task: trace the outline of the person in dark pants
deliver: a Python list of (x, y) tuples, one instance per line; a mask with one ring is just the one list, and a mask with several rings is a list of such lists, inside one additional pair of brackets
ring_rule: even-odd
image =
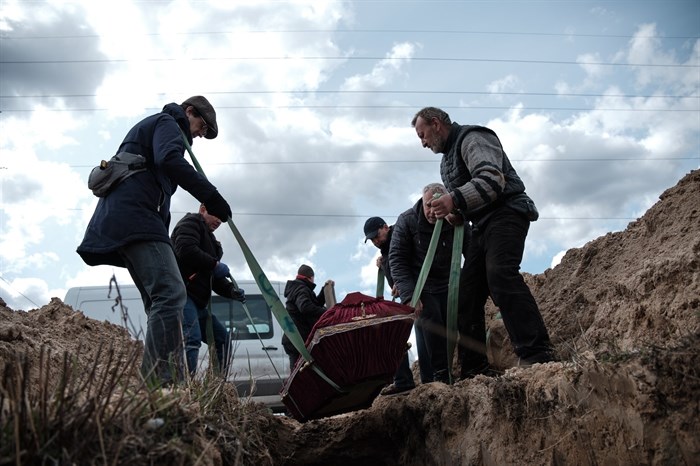
[[(380, 250), (380, 255), (376, 260), (377, 267), (382, 270), (391, 289), (391, 296), (396, 297), (400, 296), (394, 282), (389, 260), (389, 249), (393, 232), (393, 226), (389, 226), (381, 217), (372, 217), (366, 220), (364, 227), (365, 241), (370, 240), (374, 246)], [(407, 353), (402, 360), (392, 383), (383, 388), (380, 394), (386, 396), (404, 393), (415, 388), (415, 384)], [(432, 381), (433, 372), (421, 328), (414, 326), (415, 331), (421, 382), (426, 383)]]
[(530, 222), (537, 220), (538, 214), (534, 203), (525, 192), (524, 184), (511, 164), (496, 133), (485, 127), (453, 123), (447, 113), (435, 107), (425, 107), (412, 118), (412, 124), (423, 146), (442, 156), (440, 168), (442, 179), (450, 194), (430, 201), (432, 209), (437, 217), (453, 222), (458, 215), (472, 223), (472, 240), (466, 254), (461, 276), (459, 325), (460, 333), (460, 358), (462, 377), (467, 378), (488, 370), (488, 363), (485, 353), (485, 324), (484, 305), (489, 295), (500, 310), (506, 328), (521, 365), (549, 362), (555, 359), (554, 349), (538, 307), (520, 272), (520, 266)]
[(245, 293), (241, 290), (229, 279), (230, 273), (228, 266), (222, 262), (223, 252), (220, 242), (216, 239), (214, 232), (221, 224), (221, 220), (209, 213), (204, 205), (200, 205), (199, 212), (186, 214), (177, 224), (171, 236), (177, 262), (187, 290), (187, 299), (183, 312), (183, 335), (185, 342), (185, 358), (189, 374), (192, 378), (196, 373), (199, 350), (202, 342), (209, 344), (208, 337), (208, 326), (211, 326), (218, 373), (225, 375), (225, 370), (228, 366), (229, 346), (230, 339), (228, 331), (215, 315), (210, 312), (209, 307), (212, 290), (221, 296), (245, 302)]
[(140, 372), (151, 385), (172, 385), (183, 378), (183, 348), (181, 334), (182, 315), (187, 295), (174, 254), (169, 235), (171, 197), (179, 185), (206, 206), (209, 213), (225, 222), (231, 215), (231, 209), (217, 189), (184, 158), (185, 140), (191, 145), (195, 137), (216, 138), (218, 131), (215, 110), (204, 96), (192, 96), (181, 104), (169, 103), (161, 111), (142, 120), (129, 131), (120, 145), (117, 153), (139, 154), (146, 158), (146, 169), (129, 176), (99, 200), (77, 252), (87, 265), (109, 265), (127, 268), (141, 295), (148, 318), (143, 359)]
[[(447, 355), (447, 336), (446, 332), (448, 293), (453, 246), (454, 226), (443, 221), (436, 247), (421, 294), (416, 301), (415, 296), (415, 289), (421, 270), (425, 263), (437, 220), (430, 206), (431, 200), (437, 195), (448, 195), (445, 187), (439, 183), (430, 183), (423, 188), (423, 195), (412, 208), (402, 213), (397, 220), (391, 242), (389, 256), (394, 281), (400, 295), (402, 303), (407, 304), (414, 302), (417, 316), (416, 328), (421, 330), (425, 340), (430, 364), (433, 370), (430, 380), (447, 383), (453, 355)], [(467, 248), (470, 236), (467, 229), (457, 254)]]
[[(287, 300), (285, 306), (303, 340), (307, 340), (314, 325), (326, 310), (324, 288), (328, 286), (334, 286), (334, 280), (327, 280), (317, 295), (314, 293), (315, 285), (315, 274), (312, 268), (303, 263), (299, 268), (295, 279), (287, 281), (284, 292), (284, 296)], [(300, 355), (285, 333), (282, 338), (282, 344), (290, 362), (290, 371), (293, 369)]]

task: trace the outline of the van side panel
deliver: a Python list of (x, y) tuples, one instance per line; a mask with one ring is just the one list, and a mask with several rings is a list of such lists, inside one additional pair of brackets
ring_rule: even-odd
[[(290, 373), (288, 358), (281, 344), (282, 330), (271, 310), (267, 305), (254, 281), (242, 281), (237, 283), (246, 293), (246, 304), (250, 317), (245, 312), (244, 306), (239, 302), (214, 295), (212, 297), (212, 311), (231, 333), (233, 358), (229, 372), (229, 380), (236, 384), (240, 397), (245, 398), (252, 396), (253, 400), (263, 402), (274, 408), (283, 406), (279, 396), (283, 381)], [(116, 300), (116, 291), (109, 292), (109, 286), (95, 286), (71, 288), (67, 292), (64, 303), (82, 312), (88, 317), (126, 327), (134, 338), (144, 340), (147, 326), (147, 318), (139, 291), (135, 285), (124, 285), (120, 287), (121, 305)], [(202, 344), (199, 356), (198, 372), (203, 373), (206, 369), (209, 359), (209, 353), (207, 344)], [(282, 282), (271, 282), (272, 286), (282, 300)]]

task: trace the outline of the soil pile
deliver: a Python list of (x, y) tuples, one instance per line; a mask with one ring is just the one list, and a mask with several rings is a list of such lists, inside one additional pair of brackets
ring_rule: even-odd
[[(238, 455), (238, 464), (354, 465), (360, 462), (369, 465), (557, 465), (700, 464), (700, 281), (700, 170), (695, 170), (666, 192), (648, 212), (621, 232), (609, 234), (567, 252), (560, 265), (539, 275), (526, 275), (562, 361), (517, 369), (504, 328), (492, 304), (489, 309), (489, 358), (506, 373), (498, 378), (481, 376), (449, 386), (439, 383), (421, 385), (406, 395), (377, 398), (370, 409), (303, 423), (257, 410), (247, 414), (246, 431), (259, 431), (256, 455)], [(47, 360), (57, 369), (63, 364), (63, 352), (76, 356), (78, 367), (107, 373), (133, 366), (100, 350), (102, 342), (114, 342), (114, 348), (128, 348), (134, 344), (123, 329), (110, 324), (91, 321), (56, 299), (46, 306), (26, 313), (0, 307), (0, 372), (5, 390), (17, 374), (9, 362), (24, 359), (33, 384), (43, 379)], [(214, 437), (211, 425), (203, 423), (198, 435), (204, 439), (200, 461), (209, 464), (231, 463), (224, 454), (236, 435), (218, 430)]]

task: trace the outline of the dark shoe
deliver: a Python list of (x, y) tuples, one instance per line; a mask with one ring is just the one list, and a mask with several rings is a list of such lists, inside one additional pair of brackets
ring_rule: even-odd
[(447, 384), (449, 384), (449, 376), (448, 371), (447, 369), (443, 369), (435, 372), (433, 377), (433, 381), (436, 382), (441, 382)]
[(411, 386), (398, 386), (393, 383), (386, 386), (380, 391), (380, 395), (385, 396), (389, 396), (401, 394), (406, 393), (411, 390), (415, 388), (415, 385)]
[(478, 375), (494, 376), (499, 374), (493, 369), (488, 362), (482, 362), (475, 366), (469, 366), (461, 368), (461, 375), (460, 380), (471, 379)]
[(529, 367), (535, 364), (540, 363), (544, 363), (556, 361), (556, 355), (552, 352), (541, 352), (528, 356), (524, 358), (520, 358), (518, 362), (518, 367)]

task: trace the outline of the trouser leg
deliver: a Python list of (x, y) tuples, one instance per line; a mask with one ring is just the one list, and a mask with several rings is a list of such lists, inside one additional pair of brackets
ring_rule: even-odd
[(488, 284), (492, 299), (500, 311), (516, 355), (523, 359), (543, 357), (546, 361), (551, 359), (553, 350), (548, 333), (535, 300), (520, 272), (520, 265), (524, 249), (525, 240), (529, 227), (529, 222), (518, 214), (506, 208), (500, 208), (493, 216), (486, 227), (484, 234), (486, 249), (485, 265)]
[(418, 358), (419, 371), (420, 375), (421, 383), (429, 383), (433, 381), (433, 368), (431, 362), (431, 353), (425, 337), (425, 330), (423, 326), (423, 322), (419, 317), (416, 321), (414, 326)]
[(405, 354), (396, 373), (394, 377), (394, 384), (400, 388), (413, 387), (415, 384), (409, 362), (408, 356), (409, 355)]
[(483, 239), (478, 231), (474, 231), (460, 276), (458, 314), (459, 343), (458, 350), (461, 371), (461, 378), (471, 377), (484, 371), (488, 366), (488, 360), (486, 356), (485, 304), (488, 297), (488, 287), (485, 274), (485, 257), (483, 245)]
[(448, 367), (446, 329), (445, 321), (446, 317), (447, 293), (434, 294), (426, 293), (422, 293), (421, 300), (423, 307), (419, 319), (422, 323), (423, 337), (429, 353), (432, 372), (430, 379), (440, 381), (446, 381)]
[(196, 372), (198, 359), (202, 338), (202, 330), (200, 326), (198, 314), (199, 314), (199, 309), (191, 298), (188, 296), (183, 312), (183, 335), (185, 342), (185, 353), (187, 366), (187, 370), (192, 377)]
[(154, 241), (145, 241), (131, 244), (121, 248), (120, 252), (135, 283), (141, 293), (148, 319), (146, 335), (144, 356), (141, 368), (142, 374), (154, 383), (165, 384), (180, 380), (182, 376), (183, 350), (181, 327), (183, 310), (187, 297), (185, 289), (172, 248), (169, 243)]

